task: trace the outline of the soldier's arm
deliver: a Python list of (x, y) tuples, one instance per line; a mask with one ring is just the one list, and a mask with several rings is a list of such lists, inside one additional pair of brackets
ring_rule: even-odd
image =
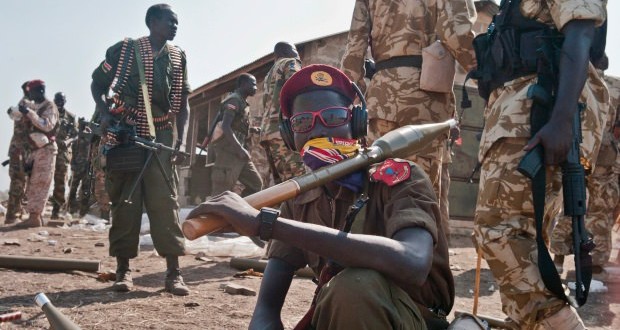
[(435, 30), (439, 39), (446, 48), (465, 70), (469, 71), (476, 66), (476, 60), (472, 45), (472, 42), (475, 35), (473, 28), (477, 15), (473, 0), (440, 0), (437, 2), (438, 16)]
[(41, 114), (41, 116), (38, 115), (37, 112), (31, 109), (28, 109), (27, 117), (29, 118), (33, 125), (39, 129), (44, 132), (48, 132), (55, 128), (58, 121), (58, 112), (54, 108), (52, 104), (48, 102), (48, 104), (45, 109)]
[(106, 52), (105, 60), (92, 72), (91, 94), (96, 105), (95, 113), (93, 114), (92, 121), (98, 120), (103, 124), (109, 117), (108, 106), (106, 103), (106, 97), (110, 86), (114, 77), (119, 59), (123, 43), (123, 41), (121, 41), (109, 48)]
[(371, 28), (371, 21), (369, 15), (368, 0), (356, 0), (350, 28), (348, 36), (347, 46), (340, 66), (343, 72), (354, 82), (359, 86), (362, 92), (365, 92), (366, 86), (364, 79), (365, 74), (364, 63), (364, 59), (368, 48)]
[(187, 128), (189, 115), (189, 105), (188, 100), (191, 89), (188, 80), (186, 58), (185, 52), (181, 51), (182, 56), (183, 78), (183, 83), (181, 99), (181, 105), (179, 111), (175, 117), (176, 126), (177, 132), (177, 139), (175, 147), (179, 147), (181, 149), (186, 139), (185, 133), (187, 132)]
[(248, 329), (282, 329), (283, 327), (280, 314), (295, 271), (293, 266), (282, 260), (275, 258), (270, 258), (264, 273), (259, 292), (254, 312)]

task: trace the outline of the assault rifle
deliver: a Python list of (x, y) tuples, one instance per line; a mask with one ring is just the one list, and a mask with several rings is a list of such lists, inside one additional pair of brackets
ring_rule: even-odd
[[(573, 122), (573, 140), (566, 161), (561, 164), (562, 172), (562, 181), (564, 205), (564, 216), (571, 216), (572, 226), (572, 235), (575, 269), (576, 297), (577, 303), (580, 307), (586, 302), (592, 275), (592, 259), (590, 252), (596, 247), (585, 228), (584, 219), (586, 211), (586, 199), (585, 170), (580, 161), (580, 151), (579, 146), (582, 140), (580, 114), (584, 105), (580, 104), (580, 108), (575, 115)], [(519, 172), (531, 179), (536, 180), (538, 175), (544, 175), (544, 151), (540, 145), (525, 155), (518, 166)], [(541, 273), (551, 270), (544, 267), (555, 269), (547, 251), (541, 252), (539, 247), (539, 267), (541, 267)], [(553, 287), (563, 293), (562, 284), (543, 274), (542, 278), (548, 288), (557, 295)], [(540, 258), (544, 254), (548, 261), (542, 262)], [(544, 185), (540, 190), (544, 202)], [(545, 212), (540, 209), (534, 212)], [(534, 194), (538, 193), (534, 188)]]

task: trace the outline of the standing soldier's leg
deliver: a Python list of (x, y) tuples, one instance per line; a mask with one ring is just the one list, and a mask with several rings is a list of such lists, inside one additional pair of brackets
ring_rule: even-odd
[(51, 218), (54, 219), (58, 219), (60, 209), (64, 206), (65, 202), (65, 189), (67, 174), (69, 167), (70, 160), (70, 156), (68, 152), (63, 150), (64, 151), (59, 151), (56, 160), (54, 175), (54, 188), (52, 197), (53, 203), (53, 208)]
[(73, 169), (70, 182), (70, 187), (68, 200), (69, 208), (69, 213), (73, 214), (78, 212), (78, 203), (77, 196), (80, 185), (83, 180), (84, 176), (84, 172), (80, 169)]
[(27, 210), (29, 214), (29, 219), (19, 224), (20, 227), (32, 227), (43, 226), (42, 214), (46, 204), (49, 190), (54, 174), (56, 150), (50, 146), (47, 146), (34, 151), (32, 155), (34, 161), (32, 171), (28, 183), (26, 194), (28, 199)]
[(536, 233), (530, 180), (517, 171), (518, 164), (524, 154), (523, 147), (528, 141), (524, 138), (505, 138), (495, 142), (486, 155), (482, 162), (478, 200), (475, 217), (474, 234), (477, 245), (488, 264), (499, 285), (503, 311), (523, 329), (537, 328), (537, 326), (562, 325), (562, 329), (585, 329), (576, 312), (563, 301), (552, 294), (544, 285), (537, 263), (537, 254)]
[(10, 182), (9, 195), (5, 220), (5, 224), (11, 224), (17, 221), (17, 213), (21, 211), (21, 202), (25, 192), (27, 178), (24, 166), (25, 161), (23, 155), (20, 153), (10, 154), (9, 165), (9, 172)]
[(102, 219), (109, 220), (111, 207), (110, 208), (111, 199), (106, 188), (106, 172), (102, 169), (95, 169), (94, 194), (100, 211), (100, 215)]
[(238, 180), (246, 187), (241, 194), (242, 198), (243, 197), (250, 195), (262, 190), (263, 184), (262, 180), (258, 171), (250, 159), (242, 169), (238, 176)]

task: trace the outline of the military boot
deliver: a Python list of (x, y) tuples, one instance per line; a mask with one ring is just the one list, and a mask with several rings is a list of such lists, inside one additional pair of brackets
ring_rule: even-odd
[(7, 208), (7, 213), (6, 211), (5, 217), (4, 224), (12, 224), (16, 222), (17, 220), (16, 212), (13, 210), (9, 208)]
[(16, 224), (15, 226), (19, 228), (24, 228), (39, 227), (43, 226), (43, 222), (42, 218), (40, 214), (30, 213), (29, 218), (25, 221)]
[(129, 258), (117, 257), (117, 262), (116, 279), (113, 285), (112, 284), (112, 289), (117, 292), (126, 292), (130, 291), (133, 287), (131, 272), (129, 268)]
[(172, 295), (183, 296), (189, 295), (189, 290), (185, 284), (181, 275), (179, 264), (177, 256), (166, 256), (167, 268), (165, 282), (165, 291), (174, 294)]
[(53, 207), (50, 219), (53, 220), (58, 220), (59, 218), (59, 206), (55, 204)]

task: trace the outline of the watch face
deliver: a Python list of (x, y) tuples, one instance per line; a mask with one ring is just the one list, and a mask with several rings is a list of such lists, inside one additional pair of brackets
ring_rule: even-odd
[(273, 224), (277, 219), (279, 215), (279, 211), (274, 209), (268, 208), (262, 208), (260, 214), (260, 220), (259, 235), (261, 240), (267, 241), (271, 239), (272, 234)]

